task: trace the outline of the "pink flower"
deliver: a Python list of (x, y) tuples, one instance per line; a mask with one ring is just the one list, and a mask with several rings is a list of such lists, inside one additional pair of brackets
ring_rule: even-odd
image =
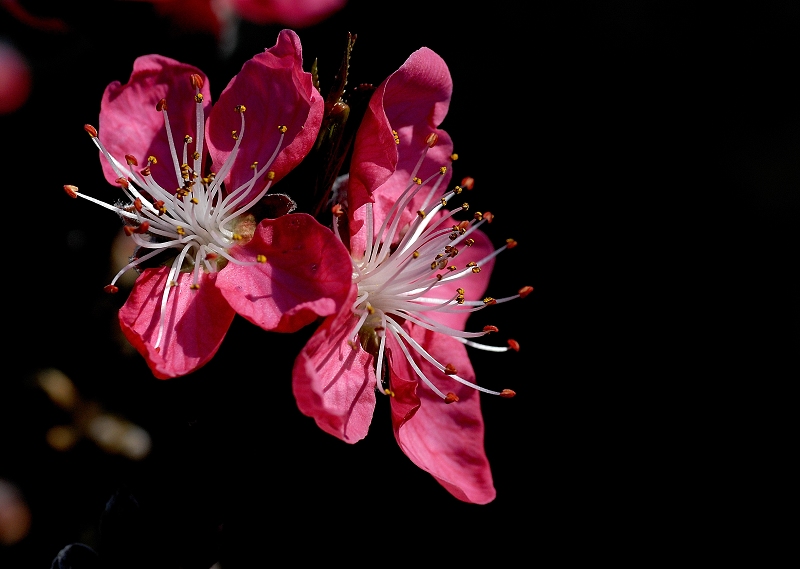
[[(218, 349), (236, 313), (266, 330), (293, 332), (322, 316), (337, 314), (352, 285), (348, 252), (330, 231), (308, 214), (290, 213), (258, 222), (247, 210), (260, 203), (274, 185), (305, 157), (315, 140), (322, 119), (323, 102), (308, 73), (302, 71), (301, 45), (294, 31), (282, 30), (275, 46), (246, 62), (212, 107), (208, 82), (197, 68), (155, 54), (137, 58), (128, 84), (113, 83), (106, 88), (101, 104), (99, 128), (85, 126), (100, 152), (105, 179), (122, 189), (125, 199), (112, 205), (79, 192), (75, 186), (64, 186), (69, 196), (85, 198), (117, 213), (139, 249), (131, 260), (105, 289), (116, 293), (116, 280), (131, 267), (142, 271), (118, 315), (125, 336), (145, 358), (155, 376), (162, 379), (188, 374), (208, 362)], [(291, 212), (292, 203), (288, 198), (273, 198)]]
[(213, 34), (219, 38), (231, 32), (232, 27), (238, 19), (261, 25), (280, 25), (292, 28), (301, 28), (311, 26), (321, 22), (344, 7), (348, 0), (133, 0), (151, 3), (159, 14), (174, 21), (175, 25), (193, 31), (205, 31)]
[(376, 404), (376, 391), (389, 396), (394, 433), (400, 448), (416, 465), (433, 475), (451, 494), (462, 501), (483, 504), (493, 501), (496, 493), (484, 446), (484, 427), (479, 398), (480, 392), (513, 398), (513, 390), (492, 390), (477, 384), (466, 346), (502, 353), (519, 347), (512, 339), (505, 347), (481, 344), (475, 339), (498, 329), (490, 326), (478, 332), (465, 332), (467, 317), (476, 310), (527, 295), (533, 289), (525, 286), (518, 294), (497, 300), (484, 296), (497, 253), (516, 245), (512, 239), (496, 251), (480, 227), (492, 219), (491, 214), (476, 213), (470, 221), (455, 221), (454, 216), (469, 206), (443, 209), (450, 199), (473, 186), (470, 178), (450, 190), (444, 190), (451, 177), (452, 144), (446, 132), (437, 128), (447, 114), (452, 90), (450, 74), (443, 60), (431, 50), (422, 47), (376, 89), (356, 137), (345, 197), (335, 213), (348, 212), (338, 219), (347, 226), (340, 235), (352, 251), (353, 283), (348, 302), (338, 314), (327, 317), (295, 360), (292, 386), (300, 411), (313, 418), (323, 430), (351, 444), (367, 435)]
[(29, 97), (32, 87), (32, 75), (30, 67), (26, 58), (13, 44), (0, 40), (0, 115), (12, 113), (22, 107)]

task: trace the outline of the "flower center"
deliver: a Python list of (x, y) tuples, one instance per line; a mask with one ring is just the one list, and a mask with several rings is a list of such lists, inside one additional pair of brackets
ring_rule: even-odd
[[(416, 360), (421, 357), (451, 379), (483, 392), (509, 398), (516, 394), (511, 390), (494, 391), (478, 385), (460, 376), (452, 364), (438, 361), (401, 326), (406, 320), (431, 331), (445, 334), (471, 347), (494, 352), (518, 351), (519, 345), (510, 339), (507, 346), (493, 346), (475, 342), (476, 338), (498, 330), (493, 326), (486, 326), (482, 331), (469, 332), (452, 328), (436, 321), (435, 313), (473, 312), (492, 305), (527, 296), (534, 289), (525, 286), (515, 295), (500, 299), (466, 300), (463, 286), (467, 286), (469, 277), (481, 271), (481, 266), (504, 250), (517, 245), (512, 239), (477, 262), (470, 262), (459, 268), (455, 260), (460, 247), (471, 247), (474, 243), (471, 234), (483, 224), (491, 222), (492, 214), (476, 212), (470, 221), (453, 222), (454, 215), (469, 208), (467, 203), (437, 216), (451, 198), (474, 186), (471, 178), (465, 178), (461, 185), (441, 195), (440, 189), (446, 166), (424, 181), (416, 176), (429, 149), (436, 143), (436, 135), (431, 135), (403, 193), (393, 205), (378, 231), (373, 234), (373, 212), (371, 203), (366, 204), (367, 249), (362, 257), (353, 253), (353, 278), (358, 287), (358, 296), (351, 310), (360, 318), (348, 336), (351, 346), (360, 346), (375, 357), (377, 388), (388, 396), (394, 394), (383, 386), (383, 364), (387, 332), (395, 338), (405, 357), (421, 381), (448, 404), (459, 399), (453, 392), (445, 393), (422, 371)], [(413, 222), (406, 228), (400, 227), (401, 213), (411, 205), (413, 199), (426, 187), (428, 193)]]

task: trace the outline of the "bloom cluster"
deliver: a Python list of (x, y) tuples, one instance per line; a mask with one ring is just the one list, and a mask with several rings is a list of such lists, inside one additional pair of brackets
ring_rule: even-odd
[(325, 133), (334, 106), (320, 94), (314, 74), (304, 71), (300, 38), (289, 29), (281, 31), (274, 46), (248, 60), (212, 105), (208, 78), (197, 68), (156, 54), (137, 58), (128, 83), (112, 82), (103, 94), (98, 126), (84, 126), (99, 152), (105, 178), (122, 193), (114, 204), (97, 199), (69, 184), (63, 187), (69, 197), (86, 199), (117, 214), (136, 249), (129, 262), (106, 286), (106, 292), (118, 292), (117, 280), (130, 269), (139, 274), (118, 315), (122, 331), (158, 379), (174, 378), (194, 372), (214, 357), (236, 314), (267, 331), (291, 333), (311, 324), (317, 327), (295, 360), (292, 382), (298, 408), (326, 432), (352, 444), (367, 436), (378, 395), (389, 398), (395, 437), (402, 451), (460, 501), (485, 504), (496, 497), (485, 449), (480, 394), (514, 397), (513, 389), (492, 390), (477, 383), (467, 348), (499, 352), (520, 350), (514, 339), (498, 345), (481, 340), (499, 329), (466, 330), (469, 315), (478, 310), (527, 296), (534, 289), (525, 285), (514, 295), (496, 299), (485, 295), (497, 255), (517, 245), (513, 238), (496, 248), (482, 229), (494, 219), (490, 212), (471, 212), (463, 198), (475, 183), (469, 177), (452, 186), (453, 142), (440, 126), (449, 108), (453, 84), (446, 63), (432, 49), (420, 48), (370, 93), (368, 105), (348, 119), (359, 121), (347, 163), (312, 214), (299, 211), (295, 195), (275, 192), (284, 177), (305, 162)]

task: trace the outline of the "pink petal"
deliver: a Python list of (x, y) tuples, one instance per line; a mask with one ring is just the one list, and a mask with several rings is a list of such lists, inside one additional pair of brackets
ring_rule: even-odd
[(348, 0), (232, 0), (233, 7), (242, 18), (248, 21), (259, 24), (280, 24), (294, 28), (307, 27), (318, 23), (342, 8)]
[(32, 89), (32, 72), (27, 59), (13, 44), (0, 39), (0, 115), (12, 113), (21, 107), (27, 101)]
[[(156, 157), (158, 162), (150, 167), (153, 177), (164, 189), (171, 190), (179, 186), (169, 145), (163, 115), (155, 108), (160, 99), (165, 98), (172, 132), (181, 156), (184, 136), (188, 134), (196, 138), (195, 90), (191, 83), (190, 75), (197, 74), (205, 78), (201, 71), (195, 67), (160, 55), (146, 55), (136, 59), (129, 82), (123, 85), (118, 80), (108, 85), (102, 97), (98, 129), (100, 140), (117, 160), (125, 164), (125, 154), (131, 154), (136, 158), (140, 168), (146, 167), (148, 155)], [(101, 162), (106, 180), (117, 186), (115, 180), (119, 178), (101, 152)], [(201, 92), (205, 98), (204, 111), (207, 115), (211, 103), (209, 81), (205, 79)], [(195, 146), (190, 145), (190, 153)]]
[(348, 251), (332, 232), (307, 214), (288, 214), (273, 220), (263, 220), (257, 227), (253, 239), (246, 244), (232, 249), (231, 254), (243, 261), (255, 262), (258, 254), (265, 255), (268, 262), (243, 267), (230, 262), (216, 280), (217, 287), (237, 313), (264, 329), (282, 332), (293, 332), (323, 316), (328, 316), (338, 312), (349, 294), (352, 282), (352, 267)]
[[(402, 356), (391, 358), (392, 386), (395, 396), (391, 400), (392, 416), (396, 439), (403, 452), (418, 466), (429, 473), (454, 496), (462, 501), (479, 504), (491, 502), (496, 495), (489, 463), (484, 448), (484, 427), (478, 390), (457, 383), (420, 358), (416, 360), (424, 372), (444, 393), (453, 392), (459, 397), (459, 401), (447, 404), (420, 381), (406, 360)], [(406, 324), (413, 337), (441, 362), (453, 364), (461, 377), (474, 381), (474, 372), (463, 344), (448, 336)], [(402, 353), (396, 348), (394, 354)]]
[(158, 334), (162, 293), (167, 285), (168, 268), (146, 269), (138, 278), (129, 297), (118, 313), (124, 335), (146, 360), (154, 375), (160, 380), (185, 375), (196, 370), (208, 362), (217, 351), (230, 326), (235, 313), (214, 285), (216, 274), (206, 274), (202, 277), (200, 289), (191, 290), (192, 275), (188, 273), (180, 273), (177, 284), (171, 291), (165, 312), (166, 316), (164, 335), (158, 350), (154, 347)]
[[(321, 429), (348, 443), (354, 443), (364, 438), (368, 432), (376, 402), (375, 390), (376, 382), (373, 358), (359, 347), (354, 350), (347, 342), (347, 336), (357, 321), (353, 316), (349, 302), (338, 315), (328, 317), (310, 339), (295, 361), (293, 372), (293, 391), (299, 408), (302, 413), (313, 418)], [(356, 299), (357, 287), (353, 286), (350, 302)]]
[[(426, 137), (435, 132), (439, 138), (437, 144), (430, 149), (418, 176), (423, 180), (444, 166), (449, 167), (441, 186), (446, 189), (452, 174), (450, 157), (453, 148), (451, 139), (445, 131), (438, 128), (447, 113), (452, 93), (452, 80), (448, 69), (441, 57), (428, 48), (421, 48), (412, 54), (400, 68), (386, 79), (373, 94), (366, 114), (359, 128), (355, 143), (348, 192), (350, 211), (357, 212), (366, 201), (375, 200), (375, 221), (378, 228), (391, 206), (410, 182), (412, 172), (426, 146)], [(404, 214), (408, 221), (412, 218), (417, 208), (411, 207)], [(392, 129), (397, 131), (401, 143), (395, 144)], [(363, 224), (357, 222), (351, 225), (357, 229)]]
[[(279, 35), (276, 45), (247, 61), (221, 94), (208, 119), (208, 142), (215, 172), (219, 170), (231, 153), (235, 142), (231, 135), (231, 131), (241, 132), (241, 115), (233, 109), (238, 105), (245, 105), (245, 131), (241, 136), (241, 145), (232, 170), (225, 183), (230, 192), (253, 178), (251, 166), (255, 161), (261, 166), (266, 165), (278, 145), (280, 137), (279, 126), (286, 126), (287, 130), (280, 152), (269, 169), (275, 172), (274, 182), (278, 181), (297, 165), (308, 153), (316, 139), (322, 119), (324, 101), (313, 85), (311, 74), (303, 71), (301, 45), (298, 37), (293, 31), (283, 30)], [(265, 177), (251, 192), (257, 194), (267, 182)]]

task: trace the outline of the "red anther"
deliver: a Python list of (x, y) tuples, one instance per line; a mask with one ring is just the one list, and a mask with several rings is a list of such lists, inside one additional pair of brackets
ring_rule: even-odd
[(167, 104), (166, 100), (163, 98), (161, 99), (160, 99), (156, 106), (156, 110), (159, 111), (163, 111), (167, 110)]
[(466, 230), (469, 226), (470, 225), (468, 221), (464, 220), (459, 223), (457, 227), (458, 230)]
[(491, 223), (493, 220), (493, 214), (490, 212), (488, 211), (483, 213), (483, 217), (486, 221), (487, 223)]
[(217, 258), (219, 256), (215, 253), (208, 253), (205, 258), (208, 260), (213, 260)]
[(113, 294), (117, 293), (119, 289), (114, 285), (113, 284), (109, 284), (104, 287), (104, 290), (106, 293)]
[(142, 201), (140, 198), (136, 198), (133, 203), (133, 207), (137, 211), (141, 212), (143, 208)]
[(446, 395), (444, 402), (448, 404), (453, 403), (459, 401), (459, 398), (453, 393), (451, 392)]
[(132, 155), (130, 154), (126, 154), (125, 157), (127, 164), (135, 166), (138, 166), (138, 162), (136, 158)]
[(448, 375), (453, 375), (457, 374), (457, 371), (455, 367), (450, 363), (449, 363), (445, 366), (444, 373)]
[(523, 286), (518, 292), (520, 298), (524, 298), (530, 294), (535, 289), (531, 286)]
[(431, 133), (426, 137), (425, 142), (428, 147), (433, 148), (437, 143), (439, 138), (437, 133)]
[(500, 397), (505, 398), (511, 398), (515, 397), (516, 393), (512, 390), (508, 389), (504, 389), (499, 393)]
[(336, 204), (331, 208), (331, 212), (333, 216), (338, 218), (344, 215), (344, 210), (341, 204)]
[(518, 342), (517, 341), (512, 339), (508, 339), (507, 342), (509, 347), (516, 352), (519, 352), (520, 347)]
[(204, 83), (204, 79), (198, 74), (191, 74), (191, 84), (194, 88), (199, 89), (203, 88)]
[(484, 326), (483, 331), (487, 333), (494, 332), (499, 332), (499, 330), (496, 326), (492, 325), (486, 325), (488, 326)]
[(84, 129), (92, 138), (96, 138), (98, 135), (97, 130), (93, 126), (89, 124), (84, 124)]
[(131, 236), (135, 233), (137, 228), (133, 226), (129, 226), (125, 225), (127, 226), (123, 226), (123, 232), (124, 232), (126, 236), (130, 237)]
[(144, 221), (135, 229), (135, 233), (140, 234), (144, 234), (148, 232), (149, 230), (149, 223), (148, 221)]
[(474, 179), (471, 177), (467, 177), (463, 178), (460, 185), (465, 189), (470, 190), (474, 189)]
[(77, 198), (78, 193), (78, 189), (76, 186), (72, 185), (64, 185), (63, 188), (69, 197), (73, 198)]
[(117, 184), (118, 184), (124, 188), (127, 189), (129, 186), (128, 180), (124, 177), (120, 177), (115, 180)]

